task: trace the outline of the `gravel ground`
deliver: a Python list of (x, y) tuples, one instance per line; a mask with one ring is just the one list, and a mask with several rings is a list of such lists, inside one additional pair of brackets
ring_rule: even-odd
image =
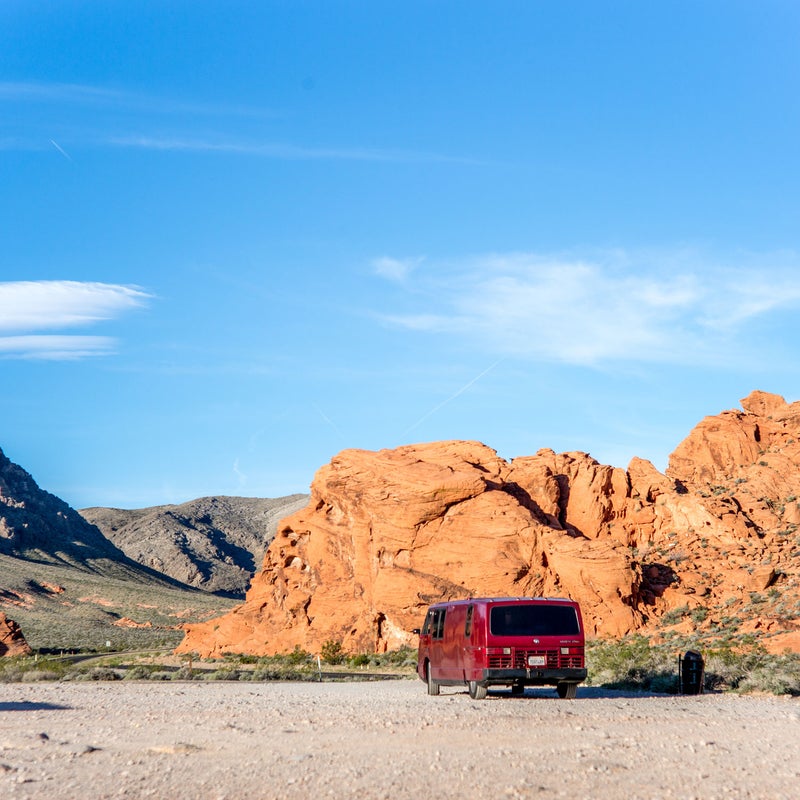
[(464, 690), (443, 689), (440, 697), (429, 697), (419, 680), (350, 683), (103, 683), (7, 684), (0, 686), (0, 794), (14, 798), (163, 798), (171, 800), (298, 798), (501, 798), (771, 798), (797, 798), (800, 773), (800, 700), (758, 696), (704, 695), (697, 697), (642, 696), (582, 687), (576, 700), (559, 700), (551, 690), (527, 690), (523, 699), (498, 691), (483, 701), (472, 701)]

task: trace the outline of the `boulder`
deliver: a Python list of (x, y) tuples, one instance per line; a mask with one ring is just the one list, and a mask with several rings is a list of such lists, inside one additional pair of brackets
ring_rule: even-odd
[(10, 619), (2, 612), (0, 612), (0, 657), (9, 657), (25, 655), (30, 655), (32, 651), (27, 643), (19, 626), (15, 621)]

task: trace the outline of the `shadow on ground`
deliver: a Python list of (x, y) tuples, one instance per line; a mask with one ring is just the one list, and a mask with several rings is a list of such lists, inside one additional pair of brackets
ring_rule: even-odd
[(9, 711), (27, 711), (50, 710), (70, 710), (71, 706), (62, 705), (44, 702), (18, 701), (11, 701), (9, 702), (0, 702), (0, 712)]

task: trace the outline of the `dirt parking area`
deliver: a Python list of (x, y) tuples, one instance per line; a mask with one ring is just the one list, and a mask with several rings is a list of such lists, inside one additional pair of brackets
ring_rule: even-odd
[(465, 690), (443, 689), (440, 697), (429, 697), (419, 680), (348, 683), (248, 683), (244, 682), (7, 684), (0, 686), (0, 793), (11, 798), (147, 798), (235, 800), (239, 798), (476, 798), (721, 798), (796, 798), (800, 775), (800, 700), (783, 698), (723, 695), (688, 697), (639, 696), (581, 687), (576, 700), (560, 700), (552, 690), (530, 690), (520, 699), (500, 690), (482, 701), (471, 700)]

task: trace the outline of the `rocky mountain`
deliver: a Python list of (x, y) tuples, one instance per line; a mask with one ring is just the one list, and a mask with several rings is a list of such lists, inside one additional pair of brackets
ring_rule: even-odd
[(28, 646), (46, 650), (106, 647), (107, 641), (115, 648), (174, 646), (181, 637), (178, 626), (188, 620), (203, 620), (225, 611), (232, 601), (204, 593), (131, 559), (64, 501), (40, 488), (31, 475), (0, 452), (0, 616), (7, 615), (5, 626), (0, 623), (0, 656), (24, 652)]
[[(129, 558), (94, 526), (61, 499), (40, 488), (29, 473), (9, 460), (0, 449), (0, 554), (22, 559), (65, 566), (137, 580), (150, 581), (161, 577), (154, 571), (146, 569)], [(163, 579), (163, 583), (174, 585), (174, 581)]]
[(243, 598), (252, 576), (261, 565), (266, 547), (272, 539), (281, 519), (306, 505), (309, 495), (298, 494), (274, 499), (230, 497), (223, 496), (202, 498), (178, 505), (166, 505), (134, 510), (95, 507), (80, 510), (80, 514), (97, 528), (131, 559), (186, 584), (203, 590)]
[(308, 505), (283, 521), (242, 604), (221, 618), (190, 626), (178, 651), (214, 655), (230, 652), (268, 654), (300, 647), (317, 652), (326, 640), (340, 641), (348, 651), (378, 651), (416, 642), (410, 631), (421, 623), (426, 606), (435, 600), (484, 595), (567, 595), (581, 602), (588, 633), (613, 637), (637, 631), (667, 636), (677, 633), (697, 634), (730, 643), (756, 639), (772, 650), (800, 649), (800, 403), (788, 404), (779, 396), (756, 391), (742, 401), (742, 408), (704, 419), (673, 452), (665, 475), (638, 457), (625, 469), (602, 465), (583, 452), (555, 454), (551, 449), (507, 462), (478, 442), (435, 442), (376, 452), (345, 450), (316, 473)]

